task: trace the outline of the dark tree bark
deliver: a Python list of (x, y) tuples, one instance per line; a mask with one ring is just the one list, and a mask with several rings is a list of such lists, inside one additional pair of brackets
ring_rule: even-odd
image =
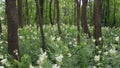
[(88, 34), (88, 35), (90, 39), (90, 33), (88, 29), (87, 21), (86, 16), (86, 12), (87, 0), (82, 0), (82, 5), (83, 3), (82, 8), (82, 24), (81, 22), (83, 30), (84, 33)]
[(51, 10), (52, 8), (52, 0), (50, 0), (50, 8), (49, 6), (50, 10), (49, 8), (49, 14), (50, 22), (52, 26), (54, 25), (53, 22)]
[(18, 29), (17, 25), (18, 25), (17, 15), (16, 10), (17, 12), (16, 5), (16, 0), (6, 0), (6, 7), (7, 19), (8, 33), (8, 53), (14, 57), (15, 59), (19, 59), (19, 52), (18, 39), (18, 33), (17, 35), (18, 31), (17, 29)]
[(56, 12), (56, 9), (55, 11), (56, 5), (56, 0), (53, 0), (54, 2), (53, 14), (53, 22), (55, 22), (55, 20), (56, 14), (55, 16)]
[(109, 0), (106, 0), (107, 6), (106, 7), (106, 11), (107, 21), (105, 22), (107, 22), (106, 26), (110, 25), (109, 24), (109, 20), (110, 16), (109, 18), (110, 12), (110, 5)]
[(2, 33), (2, 29), (1, 18), (0, 21), (0, 35)]
[(94, 0), (94, 37), (96, 41), (95, 40), (95, 45), (98, 46), (102, 45), (102, 40), (99, 39), (102, 38), (101, 27), (101, 8), (102, 10), (101, 5), (101, 0)]
[(116, 12), (116, 0), (114, 0), (114, 7), (113, 18), (113, 24), (110, 26), (115, 25), (116, 21), (116, 14), (115, 16)]
[[(36, 9), (37, 13), (38, 11), (37, 18), (37, 22), (39, 23), (41, 35), (42, 43), (42, 48), (45, 53), (46, 48), (45, 39), (43, 28), (43, 12), (42, 8), (43, 10), (43, 5), (44, 1), (43, 0), (39, 1), (40, 0), (35, 0), (36, 4), (37, 11)], [(42, 4), (41, 6), (39, 5)], [(42, 3), (41, 4), (41, 2), (42, 2)], [(41, 7), (41, 8), (40, 9), (40, 7)]]
[(92, 7), (93, 5), (92, 4), (92, 0), (89, 0), (89, 14), (90, 18), (89, 16), (90, 20), (90, 25), (93, 25), (93, 12), (92, 9), (93, 11)]
[(25, 8), (26, 12), (25, 10), (26, 14), (25, 18), (26, 24), (30, 25), (28, 24), (30, 24), (29, 15), (29, 11), (28, 4), (28, 0), (25, 0)]
[(23, 23), (22, 14), (22, 0), (18, 0), (18, 23), (19, 27), (23, 27)]
[(76, 0), (77, 8), (77, 29), (78, 33), (77, 38), (77, 43), (80, 43), (80, 6), (81, 0)]
[(59, 36), (61, 34), (60, 21), (60, 15), (59, 4), (59, 0), (56, 0), (56, 4), (57, 16), (57, 22), (58, 30)]

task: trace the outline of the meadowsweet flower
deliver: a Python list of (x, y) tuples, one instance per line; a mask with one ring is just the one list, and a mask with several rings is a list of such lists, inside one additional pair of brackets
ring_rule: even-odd
[(0, 66), (0, 68), (4, 68), (4, 66)]
[(24, 36), (19, 36), (20, 39), (24, 39)]
[(115, 36), (115, 41), (119, 42), (119, 36), (117, 36), (116, 38)]
[(93, 42), (95, 42), (95, 39), (92, 39)]
[(56, 64), (54, 64), (53, 63), (52, 68), (59, 68), (61, 67)]
[(96, 62), (100, 60), (100, 55), (96, 55), (94, 58), (94, 59)]
[(69, 44), (71, 45), (72, 43), (70, 40)]
[(70, 53), (68, 53), (68, 57), (71, 57), (73, 55)]
[(47, 57), (48, 57), (46, 52), (45, 52), (41, 54), (40, 55), (40, 56), (37, 62), (40, 66), (41, 65), (43, 64), (45, 59), (47, 59)]
[(35, 67), (31, 64), (30, 63), (29, 68), (33, 68)]
[(60, 41), (62, 39), (59, 37), (58, 36), (57, 41)]
[(98, 68), (95, 66), (93, 66), (93, 68)]
[(104, 55), (108, 55), (108, 54), (107, 50), (105, 53), (104, 51)]
[(6, 58), (2, 60), (1, 61), (2, 64), (6, 64), (7, 62), (7, 58)]
[(102, 39), (102, 37), (99, 37), (99, 41), (103, 40)]
[(0, 41), (0, 44), (4, 43), (2, 42), (4, 41)]
[(3, 55), (0, 54), (0, 59), (3, 59), (4, 58)]
[(116, 55), (116, 52), (118, 52), (114, 49), (110, 49), (109, 52), (111, 55)]
[(63, 55), (61, 53), (60, 55), (56, 57), (56, 59), (58, 62), (62, 62)]
[(53, 42), (55, 39), (55, 37), (53, 36), (51, 38)]
[(98, 51), (98, 52), (100, 55), (102, 51)]

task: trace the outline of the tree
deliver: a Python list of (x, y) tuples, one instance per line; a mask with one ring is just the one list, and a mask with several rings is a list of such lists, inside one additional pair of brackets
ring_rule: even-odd
[(22, 14), (22, 0), (18, 0), (18, 23), (19, 27), (23, 27), (23, 23)]
[(7, 17), (7, 21), (8, 31), (7, 29), (8, 33), (8, 53), (14, 57), (15, 59), (19, 59), (19, 51), (18, 40), (18, 36), (17, 32), (18, 34), (18, 29), (17, 25), (18, 25), (17, 15), (16, 10), (17, 12), (16, 5), (16, 0), (6, 0), (6, 11)]
[(101, 26), (101, 8), (102, 10), (101, 5), (101, 0), (94, 0), (94, 37), (96, 41), (95, 40), (95, 45), (98, 46), (102, 45), (102, 44), (101, 40), (102, 42), (101, 38), (102, 39)]
[(43, 21), (44, 23), (43, 18), (43, 7), (44, 1), (42, 0), (38, 1), (40, 0), (35, 0), (36, 4), (36, 6), (37, 10), (36, 10), (38, 14), (37, 14), (36, 18), (37, 16), (37, 22), (39, 23), (41, 35), (42, 41), (42, 48), (45, 53), (46, 48), (45, 39), (43, 28)]
[(50, 5), (49, 9), (50, 7), (49, 12), (49, 16), (51, 25), (53, 26), (53, 22), (51, 10), (52, 8), (52, 0), (50, 0)]
[(56, 0), (56, 5), (57, 17), (57, 22), (58, 30), (59, 36), (61, 34), (60, 21), (60, 12), (59, 8), (60, 10), (59, 5), (59, 0)]
[(81, 22), (83, 30), (84, 33), (88, 34), (89, 38), (90, 37), (90, 33), (88, 29), (87, 21), (86, 16), (86, 10), (87, 4), (87, 0), (82, 0), (82, 5), (83, 3), (82, 8), (82, 24)]
[(28, 0), (25, 0), (25, 7), (26, 13), (25, 20), (26, 24), (30, 25), (28, 24), (30, 24), (29, 15), (29, 11), (28, 4)]
[(0, 21), (0, 35), (2, 33), (2, 29), (1, 18)]
[(77, 8), (77, 29), (78, 33), (77, 38), (77, 43), (81, 42), (80, 41), (80, 6), (81, 0), (76, 0)]

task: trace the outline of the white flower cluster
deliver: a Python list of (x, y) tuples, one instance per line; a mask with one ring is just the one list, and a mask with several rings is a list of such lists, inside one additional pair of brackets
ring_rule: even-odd
[(52, 68), (59, 68), (61, 67), (56, 64), (54, 64), (53, 63)]
[(56, 57), (56, 59), (58, 62), (62, 62), (63, 55), (61, 53), (60, 55)]
[(94, 58), (94, 61), (98, 62), (99, 60), (100, 62), (100, 55), (96, 55)]
[(42, 68), (42, 64), (43, 64), (45, 59), (47, 59), (48, 55), (47, 57), (47, 53), (42, 51), (42, 55), (41, 53), (40, 56), (38, 60), (37, 61), (38, 65), (39, 63), (39, 68)]
[(109, 52), (111, 55), (116, 55), (116, 52), (118, 52), (114, 49), (110, 49)]
[(119, 42), (119, 36), (117, 36), (116, 38), (115, 36), (115, 41)]

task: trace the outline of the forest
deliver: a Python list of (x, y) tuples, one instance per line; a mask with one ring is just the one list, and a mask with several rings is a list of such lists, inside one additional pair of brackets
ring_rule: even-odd
[(0, 68), (120, 68), (120, 12), (120, 0), (0, 0)]

